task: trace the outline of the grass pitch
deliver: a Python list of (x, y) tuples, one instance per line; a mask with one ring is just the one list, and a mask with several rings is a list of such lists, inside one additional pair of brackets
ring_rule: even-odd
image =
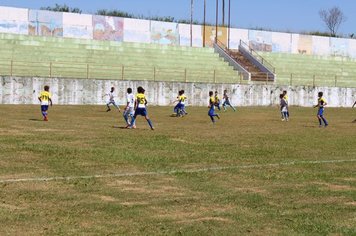
[[(42, 122), (38, 106), (2, 106), (0, 112), (0, 235), (112, 235), (133, 234), (156, 235), (306, 235), (356, 235), (356, 124), (351, 122), (356, 118), (356, 111), (349, 109), (326, 109), (326, 116), (330, 123), (329, 128), (319, 128), (315, 116), (316, 110), (305, 108), (291, 108), (291, 122), (281, 122), (277, 108), (241, 108), (235, 113), (231, 111), (222, 114), (222, 119), (212, 126), (207, 114), (208, 108), (188, 108), (189, 116), (182, 118), (169, 118), (172, 108), (149, 107), (149, 114), (157, 130), (151, 131), (143, 118), (139, 118), (136, 130), (121, 129), (124, 125), (122, 115), (115, 110), (106, 114), (104, 106), (54, 106), (49, 113), (50, 122)], [(41, 177), (72, 177), (67, 179), (51, 179), (40, 181)], [(23, 181), (5, 181), (10, 179)]]

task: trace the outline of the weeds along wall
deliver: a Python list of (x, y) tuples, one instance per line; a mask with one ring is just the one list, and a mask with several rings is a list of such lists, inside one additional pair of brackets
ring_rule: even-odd
[[(186, 24), (171, 23), (154, 21), (103, 16), (82, 14), (52, 12), (48, 11), (6, 7), (0, 7), (0, 32), (5, 33), (72, 38), (133, 42), (162, 44), (171, 45), (190, 46), (190, 25)], [(306, 35), (232, 28), (230, 31), (230, 47), (237, 50), (240, 40), (242, 40), (258, 51), (299, 54), (305, 54), (325, 56), (343, 56), (356, 58), (356, 39), (334, 38)], [(203, 35), (205, 35), (205, 46), (212, 46), (216, 33), (216, 28), (211, 26), (206, 27), (205, 33), (201, 25), (193, 25), (192, 45), (195, 47), (203, 47)], [(228, 43), (228, 30), (224, 27), (218, 27), (218, 40), (227, 45)]]
[(356, 88), (320, 87), (294, 86), (294, 87), (271, 85), (249, 85), (227, 84), (189, 83), (137, 81), (101, 80), (87, 79), (44, 78), (6, 77), (0, 77), (0, 104), (38, 104), (38, 95), (45, 85), (49, 85), (54, 104), (73, 105), (94, 105), (105, 104), (107, 98), (102, 97), (109, 92), (111, 87), (115, 87), (117, 95), (116, 101), (121, 104), (125, 104), (126, 88), (131, 87), (135, 91), (138, 86), (143, 86), (146, 90), (146, 96), (150, 105), (169, 106), (173, 106), (172, 102), (176, 99), (179, 90), (184, 89), (188, 99), (188, 106), (208, 106), (208, 91), (218, 91), (222, 96), (224, 89), (228, 90), (233, 105), (240, 106), (270, 106), (279, 104), (279, 95), (283, 90), (287, 90), (289, 95), (289, 104), (299, 106), (310, 107), (316, 104), (317, 93), (322, 90), (331, 107), (350, 107), (356, 99)]

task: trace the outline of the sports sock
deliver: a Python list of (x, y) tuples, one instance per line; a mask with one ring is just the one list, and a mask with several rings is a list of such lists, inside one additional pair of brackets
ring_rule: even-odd
[(147, 121), (151, 129), (153, 128), (153, 125), (150, 119), (147, 120)]
[(322, 119), (321, 118), (317, 118), (319, 119), (319, 124), (321, 127), (322, 123)]
[(321, 117), (325, 125), (329, 125), (328, 124), (327, 120), (323, 117)]

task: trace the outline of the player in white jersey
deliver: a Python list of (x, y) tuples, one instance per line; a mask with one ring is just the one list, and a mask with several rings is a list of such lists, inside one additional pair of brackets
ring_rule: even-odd
[(127, 102), (126, 106), (124, 110), (123, 116), (126, 122), (128, 128), (131, 124), (132, 118), (134, 116), (134, 112), (135, 98), (133, 93), (132, 92), (132, 88), (128, 88), (126, 98)]
[(115, 89), (116, 88), (112, 87), (109, 93), (104, 95), (104, 96), (108, 96), (109, 98), (109, 100), (106, 105), (107, 105), (107, 112), (111, 111), (110, 105), (112, 105), (118, 109), (120, 113), (120, 109), (118, 105), (116, 104), (115, 99), (115, 95), (114, 93)]

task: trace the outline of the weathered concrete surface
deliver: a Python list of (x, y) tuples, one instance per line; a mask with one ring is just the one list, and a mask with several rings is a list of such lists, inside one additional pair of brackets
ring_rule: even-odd
[(125, 104), (125, 98), (126, 90), (129, 86), (135, 90), (139, 86), (143, 86), (146, 90), (146, 95), (150, 104), (162, 106), (171, 105), (171, 102), (175, 100), (178, 90), (184, 89), (189, 100), (188, 104), (194, 106), (207, 106), (208, 100), (208, 92), (217, 90), (222, 95), (224, 89), (228, 89), (233, 105), (239, 106), (269, 106), (279, 103), (279, 94), (284, 90), (288, 91), (290, 105), (303, 106), (309, 107), (316, 103), (317, 95), (318, 91), (323, 91), (325, 97), (328, 101), (330, 106), (335, 107), (350, 107), (356, 99), (356, 88), (316, 87), (298, 86), (256, 85), (222, 84), (188, 83), (167, 82), (137, 81), (102, 80), (86, 79), (42, 78), (8, 77), (0, 77), (0, 104), (38, 104), (38, 96), (44, 85), (49, 85), (53, 98), (54, 104), (68, 104), (72, 105), (91, 104), (104, 104), (108, 98), (102, 96), (108, 92), (112, 86), (116, 88), (117, 97), (116, 99), (119, 104)]

